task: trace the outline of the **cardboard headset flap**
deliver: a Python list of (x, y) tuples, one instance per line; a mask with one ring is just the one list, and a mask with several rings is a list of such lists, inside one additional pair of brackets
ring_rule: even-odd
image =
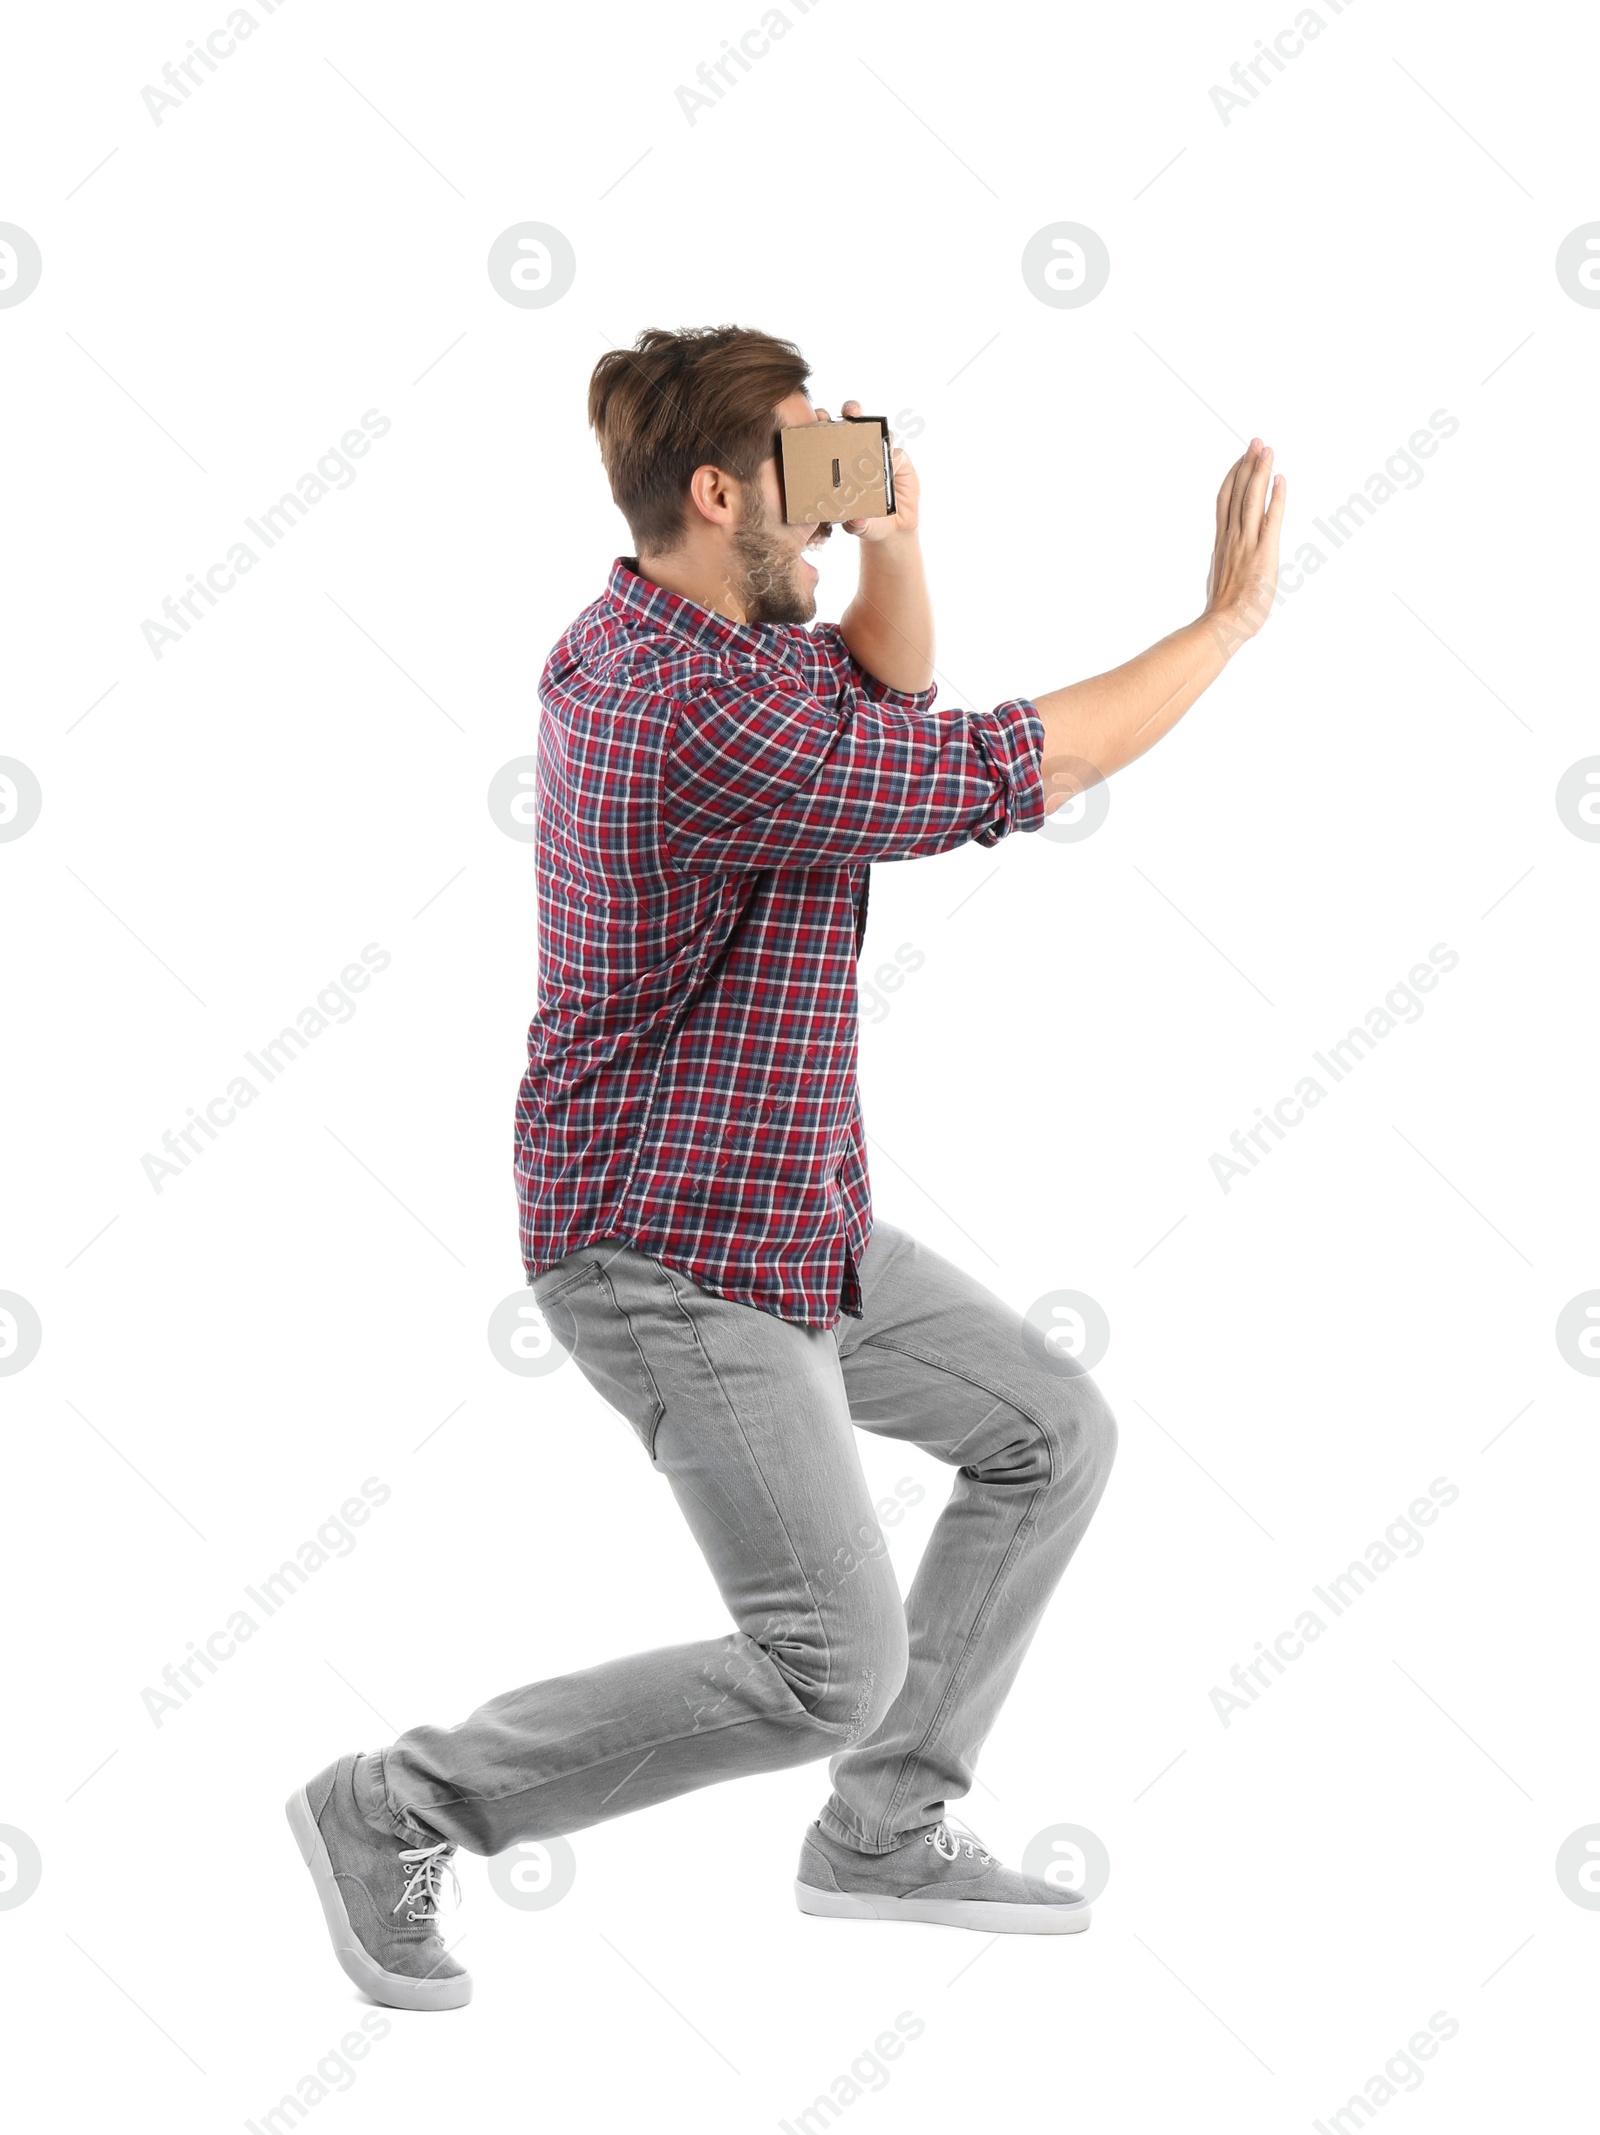
[(779, 456), (787, 523), (837, 522), (886, 516), (895, 513), (892, 455), (888, 422), (880, 417), (853, 417), (830, 422), (788, 426), (779, 431)]

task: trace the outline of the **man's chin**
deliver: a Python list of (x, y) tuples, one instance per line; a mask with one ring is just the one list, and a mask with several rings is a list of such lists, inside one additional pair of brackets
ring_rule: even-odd
[(817, 611), (814, 587), (790, 589), (786, 594), (766, 596), (758, 602), (751, 616), (752, 622), (775, 624), (803, 624), (814, 620)]

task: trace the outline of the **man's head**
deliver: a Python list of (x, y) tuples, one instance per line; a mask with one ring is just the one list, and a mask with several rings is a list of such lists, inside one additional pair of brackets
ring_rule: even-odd
[(598, 361), (591, 379), (588, 410), (615, 501), (629, 523), (643, 575), (733, 619), (748, 622), (807, 622), (814, 616), (817, 573), (801, 552), (829, 537), (829, 525), (785, 525), (776, 454), (777, 431), (816, 418), (804, 389), (810, 370), (794, 345), (752, 329), (728, 326), (671, 332), (646, 329), (631, 350), (611, 350)]

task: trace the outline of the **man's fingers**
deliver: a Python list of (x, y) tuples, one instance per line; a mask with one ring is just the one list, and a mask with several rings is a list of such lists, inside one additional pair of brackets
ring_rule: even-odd
[(1262, 448), (1260, 439), (1252, 439), (1249, 450), (1242, 458), (1235, 483), (1230, 514), (1230, 530), (1236, 534), (1246, 525), (1246, 506), (1252, 480), (1259, 461), (1258, 456)]
[(1248, 473), (1255, 449), (1255, 441), (1250, 445), (1230, 470), (1226, 516), (1222, 529), (1224, 534), (1236, 529), (1239, 523), (1243, 495), (1248, 479)]
[(1226, 532), (1232, 507), (1234, 489), (1246, 456), (1242, 456), (1228, 470), (1219, 489), (1217, 500), (1217, 529), (1219, 537)]
[(1225, 531), (1235, 469), (1230, 468), (1219, 489), (1216, 501), (1216, 531), (1219, 541)]
[(844, 417), (858, 416), (862, 413), (860, 400), (851, 399), (843, 403), (841, 412)]
[(1264, 490), (1263, 466), (1267, 449), (1257, 441), (1236, 486), (1234, 505), (1234, 531), (1237, 536), (1253, 539), (1260, 523)]
[(1259, 536), (1264, 518), (1274, 457), (1272, 448), (1263, 446), (1252, 474), (1245, 505), (1245, 530), (1253, 540)]
[[(1273, 474), (1273, 451), (1259, 438), (1252, 438), (1248, 447), (1228, 471), (1218, 492), (1216, 544), (1207, 583), (1208, 600), (1220, 595), (1228, 582), (1265, 561), (1275, 584), (1278, 540), (1286, 503), (1285, 478)], [(1264, 546), (1268, 552), (1264, 560), (1259, 553)]]

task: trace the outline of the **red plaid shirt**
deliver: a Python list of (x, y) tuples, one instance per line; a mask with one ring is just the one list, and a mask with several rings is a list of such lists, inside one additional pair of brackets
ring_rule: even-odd
[(536, 780), (539, 986), (514, 1134), (522, 1252), (529, 1280), (583, 1243), (616, 1236), (720, 1295), (816, 1327), (862, 1313), (857, 1268), (871, 1230), (871, 1202), (857, 1078), (857, 976), (870, 861), (914, 857), (1040, 825), (1042, 724), (1029, 700), (1010, 700), (990, 712), (932, 709), (933, 689), (909, 695), (881, 685), (852, 659), (835, 624), (739, 626), (649, 582), (619, 558), (604, 594), (577, 617), (542, 673)]

